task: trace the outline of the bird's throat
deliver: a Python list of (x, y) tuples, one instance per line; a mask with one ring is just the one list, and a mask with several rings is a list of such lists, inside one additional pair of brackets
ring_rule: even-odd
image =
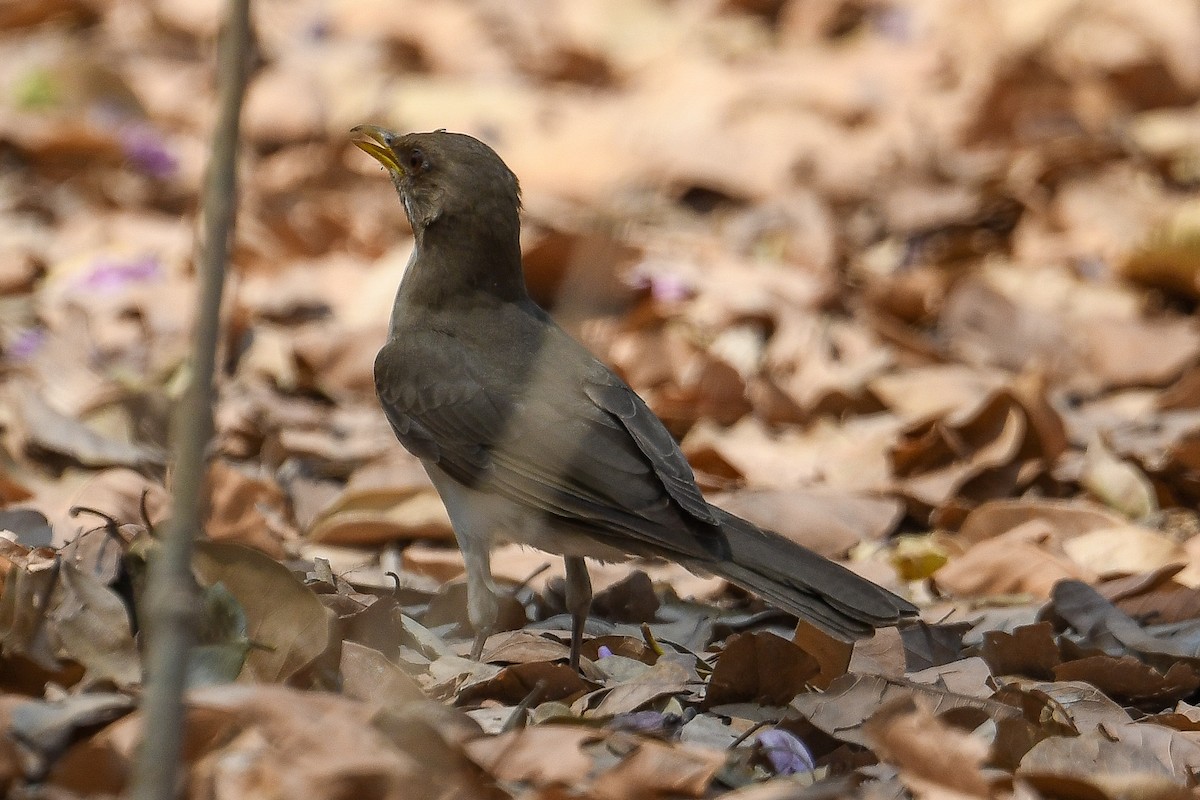
[(417, 231), (414, 249), (400, 286), (399, 294), (407, 303), (433, 308), (470, 303), (482, 295), (508, 301), (520, 301), (528, 297), (523, 274), (518, 230), (452, 225), (453, 218), (442, 218), (433, 224)]

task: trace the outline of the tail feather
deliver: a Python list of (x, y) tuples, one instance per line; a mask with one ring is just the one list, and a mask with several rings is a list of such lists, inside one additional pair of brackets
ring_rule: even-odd
[(869, 636), (875, 628), (889, 626), (917, 613), (917, 609), (909, 602), (845, 568), (775, 533), (761, 529), (749, 522), (719, 509), (713, 508), (729, 546), (728, 561), (707, 562), (696, 566), (719, 576), (808, 621), (837, 638), (851, 640)]

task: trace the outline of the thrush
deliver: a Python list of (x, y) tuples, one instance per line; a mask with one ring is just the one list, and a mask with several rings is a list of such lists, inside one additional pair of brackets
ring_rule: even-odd
[(860, 638), (917, 613), (909, 602), (804, 547), (708, 503), (697, 486), (690, 465), (661, 421), (625, 382), (561, 329), (526, 291), (520, 246), (520, 191), (517, 177), (491, 148), (469, 135), (445, 132), (401, 134), (365, 124), (352, 129), (353, 143), (382, 164), (399, 194), (416, 243), (395, 297), (387, 339), (374, 362), (377, 397), (400, 443), (422, 461), (447, 510), (466, 565), (469, 619), (476, 632), (471, 655), (477, 659), (497, 620), (498, 600), (490, 569), (490, 548), (497, 542), (516, 541), (566, 558), (566, 605), (572, 619), (570, 662), (576, 669), (592, 593), (585, 558), (613, 563), (633, 556), (670, 560), (702, 574), (716, 574), (844, 641)]

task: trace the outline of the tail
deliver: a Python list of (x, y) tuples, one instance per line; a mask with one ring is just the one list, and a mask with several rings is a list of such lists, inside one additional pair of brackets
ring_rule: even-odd
[(848, 641), (871, 636), (875, 628), (890, 626), (917, 613), (916, 606), (868, 580), (804, 547), (713, 506), (713, 510), (729, 546), (729, 560), (693, 564), (696, 568), (720, 576), (776, 606), (810, 622), (836, 638)]

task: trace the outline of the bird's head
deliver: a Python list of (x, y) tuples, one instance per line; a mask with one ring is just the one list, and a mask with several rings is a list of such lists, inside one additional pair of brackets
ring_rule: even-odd
[(506, 228), (516, 224), (520, 203), (520, 191), (517, 178), (496, 153), (484, 143), (468, 135), (443, 131), (401, 134), (373, 125), (359, 125), (351, 130), (353, 144), (381, 163), (388, 173), (400, 196), (413, 229), (419, 236), (440, 220), (450, 218), (479, 220)]

